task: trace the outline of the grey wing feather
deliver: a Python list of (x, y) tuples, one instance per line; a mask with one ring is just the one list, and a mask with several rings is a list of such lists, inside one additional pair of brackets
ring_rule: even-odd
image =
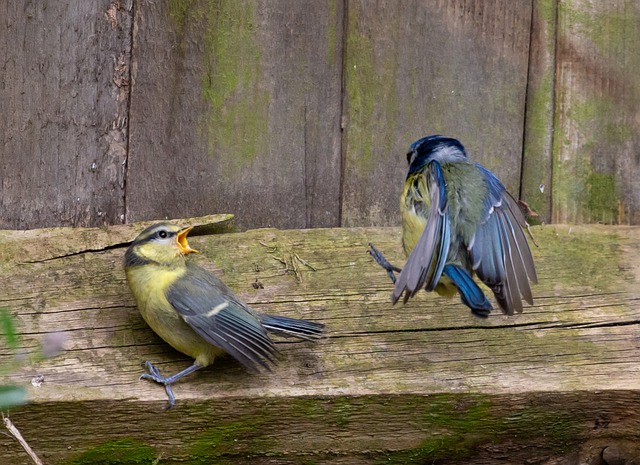
[(441, 166), (438, 162), (432, 160), (425, 173), (428, 180), (430, 195), (430, 205), (427, 217), (427, 223), (418, 241), (412, 251), (396, 282), (392, 296), (392, 301), (394, 305), (404, 292), (404, 302), (414, 295), (423, 287), (428, 291), (433, 291), (441, 276), (448, 256), (450, 244), (450, 223), (448, 215), (448, 210), (446, 186)]
[(255, 371), (261, 367), (269, 369), (271, 363), (275, 363), (275, 356), (277, 352), (273, 343), (269, 338), (264, 328), (251, 310), (244, 304), (219, 280), (211, 273), (194, 265), (189, 265), (187, 274), (175, 282), (167, 291), (167, 299), (185, 321), (205, 340), (228, 353), (248, 368)]
[(485, 176), (489, 190), (489, 194), (486, 200), (484, 221), (478, 228), (469, 248), (474, 270), (480, 279), (492, 289), (498, 302), (505, 313), (510, 314), (522, 311), (522, 299), (533, 305), (533, 299), (529, 281), (537, 283), (537, 276), (531, 252), (523, 230), (526, 221), (516, 202), (492, 173), (479, 165), (476, 165)]

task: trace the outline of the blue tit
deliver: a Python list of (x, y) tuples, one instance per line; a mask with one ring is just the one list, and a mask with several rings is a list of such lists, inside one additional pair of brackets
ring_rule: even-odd
[(317, 339), (323, 331), (323, 324), (303, 320), (262, 314), (254, 311), (241, 301), (226, 285), (210, 272), (187, 260), (186, 255), (197, 251), (189, 246), (186, 237), (192, 228), (182, 228), (169, 224), (156, 224), (143, 231), (133, 242), (127, 250), (124, 259), (126, 276), (141, 315), (150, 327), (164, 340), (179, 351), (195, 359), (191, 366), (172, 376), (164, 377), (150, 361), (145, 362), (147, 371), (141, 378), (154, 381), (164, 385), (169, 399), (169, 408), (175, 404), (175, 398), (171, 386), (182, 377), (204, 367), (211, 365), (217, 356), (227, 353), (251, 370), (268, 369), (276, 360), (277, 351), (267, 331), (303, 339)]
[[(537, 283), (537, 277), (533, 259), (523, 228), (528, 225), (516, 202), (496, 176), (486, 168), (469, 160), (461, 143), (455, 139), (434, 134), (415, 141), (407, 154), (409, 169), (401, 196), (400, 206), (402, 217), (402, 245), (408, 259), (403, 269), (392, 266), (372, 244), (370, 251), (376, 261), (387, 270), (395, 284), (392, 296), (394, 305), (402, 296), (405, 303), (421, 289), (452, 297), (458, 291), (462, 301), (475, 315), (486, 317), (493, 306), (473, 279), (474, 274), (492, 290), (501, 309), (506, 314), (523, 311), (522, 299), (533, 305), (530, 282)], [(393, 272), (400, 272), (397, 281)]]

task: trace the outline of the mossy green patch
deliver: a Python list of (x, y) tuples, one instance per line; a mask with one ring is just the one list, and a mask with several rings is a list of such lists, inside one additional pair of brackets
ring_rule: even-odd
[(204, 44), (204, 71), (201, 77), (202, 95), (208, 105), (206, 121), (201, 124), (200, 130), (205, 134), (209, 154), (216, 160), (220, 174), (232, 179), (238, 171), (252, 162), (267, 145), (269, 93), (262, 85), (262, 52), (254, 2), (247, 0), (210, 0), (206, 1), (172, 0), (169, 4), (169, 13), (178, 34), (183, 37), (192, 27)]
[(176, 31), (181, 37), (183, 34), (186, 26), (189, 20), (189, 16), (191, 12), (195, 11), (195, 5), (197, 4), (197, 0), (170, 0), (168, 4), (168, 9), (169, 15), (176, 27)]
[[(624, 0), (614, 5), (606, 2), (599, 3), (577, 2), (576, 6), (570, 1), (559, 2), (559, 16), (562, 22), (570, 26), (574, 33), (587, 37), (602, 56), (608, 57), (612, 51), (624, 53), (628, 44), (640, 42), (640, 13), (634, 0)], [(640, 67), (640, 56), (636, 53), (626, 53), (625, 56), (629, 59), (624, 62), (611, 62), (612, 66), (627, 66), (633, 69)]]
[(375, 86), (374, 46), (371, 37), (367, 34), (357, 30), (357, 21), (350, 30), (347, 37), (346, 50), (346, 62), (345, 66), (347, 71), (346, 88), (348, 103), (349, 125), (347, 135), (348, 150), (353, 152), (349, 158), (353, 158), (359, 169), (372, 170), (374, 162), (373, 155), (373, 143), (370, 126), (375, 108), (374, 90)]
[[(574, 60), (582, 65), (569, 68), (571, 80), (559, 84), (572, 86), (571, 93), (558, 91), (558, 107), (564, 109), (559, 124), (555, 124), (559, 143), (566, 139), (567, 143), (554, 144), (554, 195), (553, 199), (554, 219), (564, 222), (591, 222), (616, 223), (628, 221), (624, 216), (624, 198), (630, 187), (627, 181), (617, 183), (614, 178), (620, 175), (620, 160), (633, 156), (629, 148), (633, 146), (635, 109), (640, 93), (640, 82), (637, 71), (640, 67), (640, 55), (631, 51), (627, 44), (640, 42), (640, 13), (635, 2), (626, 0), (613, 7), (605, 2), (586, 3), (569, 1), (560, 3), (558, 15), (561, 33), (567, 37), (562, 39), (575, 44), (573, 53), (579, 58)], [(595, 73), (584, 71), (595, 68)], [(566, 58), (573, 61), (573, 56)]]
[(595, 129), (595, 133), (591, 134), (585, 134), (587, 141), (594, 142), (602, 140), (609, 145), (620, 145), (633, 136), (633, 129), (626, 123), (619, 118), (620, 114), (620, 107), (612, 98), (605, 96), (600, 96), (587, 99), (577, 102), (571, 108), (569, 115), (580, 127), (580, 129)]
[(528, 93), (526, 124), (526, 137), (524, 150), (522, 186), (522, 198), (527, 201), (531, 209), (539, 214), (545, 221), (549, 221), (549, 198), (551, 190), (550, 179), (550, 136), (553, 118), (552, 111), (552, 75), (551, 70), (546, 70), (536, 86), (530, 86)]
[(338, 13), (338, 0), (328, 0), (328, 7), (329, 11), (328, 16), (327, 43), (326, 59), (328, 65), (335, 65), (338, 57), (338, 27), (339, 22)]
[(547, 410), (534, 405), (517, 407), (510, 411), (505, 411), (503, 406), (499, 408), (493, 404), (488, 395), (457, 396), (448, 394), (440, 394), (426, 398), (424, 403), (415, 409), (421, 429), (430, 433), (416, 448), (387, 454), (380, 462), (386, 464), (422, 464), (443, 461), (451, 462), (471, 457), (481, 446), (490, 444), (494, 445), (499, 444), (512, 437), (529, 438), (538, 441), (538, 445), (559, 452), (567, 451), (581, 439), (582, 427), (568, 411)]
[(209, 104), (208, 139), (209, 153), (225, 165), (221, 166), (222, 174), (231, 177), (244, 166), (251, 163), (263, 148), (267, 146), (269, 93), (260, 86), (262, 78), (262, 54), (256, 24), (255, 3), (245, 0), (225, 0), (223, 1), (210, 1), (206, 15), (208, 23), (205, 38), (206, 74), (202, 76), (203, 96)]
[(577, 289), (581, 287), (595, 291), (617, 291), (621, 280), (631, 279), (631, 275), (625, 276), (617, 265), (623, 261), (620, 238), (613, 232), (575, 229), (564, 227), (541, 227), (533, 230), (540, 247), (537, 252), (544, 255), (543, 260), (549, 264), (547, 268), (563, 274), (559, 279), (564, 287)]
[(130, 465), (155, 464), (159, 456), (153, 447), (138, 441), (130, 439), (121, 439), (118, 440), (106, 442), (87, 451), (78, 457), (67, 462), (68, 465), (93, 465), (97, 464), (106, 465)]
[(260, 454), (266, 450), (271, 450), (263, 427), (264, 423), (260, 418), (248, 417), (237, 421), (220, 423), (214, 427), (208, 429), (196, 439), (189, 453), (188, 465), (203, 465), (213, 463), (223, 465), (235, 463), (234, 457), (240, 455), (244, 457)]
[(559, 143), (564, 132), (558, 131), (557, 137), (558, 143), (554, 145), (553, 195), (554, 207), (566, 213), (559, 219), (573, 222), (599, 222), (607, 224), (615, 224), (619, 222), (618, 210), (622, 199), (615, 180), (616, 156), (624, 152), (624, 148), (633, 136), (632, 130), (620, 117), (616, 103), (608, 96), (586, 98), (573, 103), (567, 115), (568, 121), (563, 124), (571, 129), (578, 144), (578, 149)]
[[(555, 29), (556, 12), (557, 4), (556, 0), (539, 0), (536, 2), (537, 12), (539, 13), (539, 17), (546, 25), (549, 31), (551, 31)], [(555, 35), (551, 34), (551, 38)]]
[(589, 194), (586, 200), (586, 208), (590, 211), (592, 220), (599, 222), (611, 224), (616, 222), (618, 210), (618, 196), (616, 191), (615, 180), (613, 175), (601, 173), (591, 173), (586, 180), (586, 184)]
[(335, 427), (338, 429), (347, 427), (353, 422), (362, 417), (367, 408), (366, 404), (359, 403), (359, 400), (349, 397), (337, 397), (328, 399), (316, 398), (297, 398), (291, 400), (292, 405), (292, 409), (308, 418), (323, 418), (324, 423)]
[[(377, 165), (380, 156), (391, 153), (399, 108), (396, 84), (398, 72), (398, 56), (393, 47), (377, 47), (372, 33), (361, 19), (364, 13), (349, 3), (349, 26), (346, 39), (345, 62), (345, 84), (348, 104), (346, 109), (349, 119), (347, 135), (347, 157), (355, 168), (355, 172), (365, 175), (372, 172)], [(398, 29), (388, 25), (390, 31)]]

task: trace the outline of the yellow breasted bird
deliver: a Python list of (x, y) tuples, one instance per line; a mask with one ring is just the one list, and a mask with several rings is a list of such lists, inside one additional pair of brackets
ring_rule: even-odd
[(226, 285), (210, 272), (186, 260), (186, 255), (197, 251), (189, 246), (186, 237), (192, 228), (182, 228), (169, 224), (160, 223), (149, 227), (137, 236), (126, 252), (124, 262), (128, 282), (142, 317), (159, 336), (177, 350), (195, 359), (191, 366), (172, 376), (164, 377), (150, 361), (146, 362), (147, 372), (139, 378), (151, 380), (164, 385), (169, 399), (169, 409), (175, 404), (175, 398), (171, 385), (184, 376), (213, 363), (217, 355), (228, 353), (252, 371), (258, 371), (261, 367), (267, 369), (275, 363), (277, 351), (266, 331), (303, 339), (314, 339), (321, 335), (324, 325), (310, 321), (262, 314), (254, 311), (241, 301)]
[[(478, 316), (486, 317), (493, 307), (472, 277), (475, 273), (492, 291), (503, 312), (509, 314), (522, 311), (522, 300), (534, 303), (529, 282), (537, 283), (537, 277), (532, 255), (523, 231), (526, 221), (516, 202), (496, 176), (486, 168), (469, 160), (461, 143), (453, 138), (435, 135), (422, 138), (412, 143), (407, 156), (409, 169), (401, 196), (402, 230), (402, 244), (408, 259), (403, 269), (391, 265), (372, 244), (370, 251), (375, 260), (386, 269), (395, 285), (391, 300), (395, 304), (404, 293), (404, 303), (421, 289), (451, 297), (458, 291), (463, 302)], [(396, 281), (394, 272), (400, 273)]]

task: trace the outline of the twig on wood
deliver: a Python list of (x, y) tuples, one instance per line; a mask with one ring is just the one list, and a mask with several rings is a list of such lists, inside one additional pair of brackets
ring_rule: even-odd
[(313, 271), (317, 271), (317, 269), (308, 263), (308, 262), (303, 259), (296, 253), (295, 255), (294, 253), (295, 258), (299, 261), (305, 266), (306, 266), (312, 270)]
[(287, 266), (287, 263), (285, 259), (278, 257), (272, 254), (270, 254), (271, 257), (276, 260), (280, 262), (286, 266)]
[(262, 241), (258, 241), (259, 244), (268, 249), (267, 253), (274, 253), (277, 249), (277, 247), (273, 246), (271, 246)]
[(297, 262), (307, 267), (313, 271), (317, 271), (316, 268), (311, 265), (305, 260), (303, 259), (296, 253), (288, 251), (283, 255), (284, 259), (273, 254), (278, 250), (278, 246), (270, 246), (259, 240), (259, 244), (269, 249), (267, 252), (269, 256), (283, 264), (285, 267), (284, 273), (293, 272), (297, 282), (302, 282), (302, 275), (298, 267)]
[(539, 247), (539, 245), (535, 239), (530, 228), (530, 225), (525, 221), (526, 228), (528, 232), (529, 236), (536, 247)]
[(23, 437), (17, 428), (9, 418), (9, 417), (4, 415), (4, 412), (2, 416), (5, 426), (9, 432), (19, 443), (27, 453), (36, 465), (44, 465), (42, 461), (38, 457)]

